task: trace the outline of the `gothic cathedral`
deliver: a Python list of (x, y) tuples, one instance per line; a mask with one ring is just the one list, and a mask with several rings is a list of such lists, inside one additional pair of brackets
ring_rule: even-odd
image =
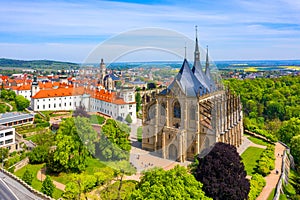
[(142, 148), (146, 150), (153, 151), (157, 153), (163, 158), (174, 160), (181, 162), (188, 160), (192, 161), (195, 155), (200, 153), (204, 149), (211, 147), (215, 142), (224, 142), (238, 147), (242, 144), (243, 126), (243, 120), (242, 107), (239, 96), (232, 94), (220, 84), (216, 80), (213, 76), (210, 69), (210, 64), (207, 50), (206, 54), (205, 71), (201, 66), (197, 35), (196, 39), (193, 68), (191, 69), (187, 60), (185, 58), (179, 72), (169, 86), (160, 93), (154, 94), (150, 97), (146, 96), (143, 97), (144, 104), (143, 109), (143, 131)]

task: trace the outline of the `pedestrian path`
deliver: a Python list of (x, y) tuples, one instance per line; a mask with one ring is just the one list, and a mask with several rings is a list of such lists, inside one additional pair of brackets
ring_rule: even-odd
[[(38, 171), (37, 175), (37, 179), (41, 181), (44, 181), (46, 177), (45, 172), (45, 168), (42, 168), (42, 169)], [(54, 180), (53, 179), (53, 184), (55, 185), (57, 189), (64, 191), (65, 189), (65, 185), (61, 183)]]
[[(274, 188), (276, 188), (276, 186), (279, 180), (281, 174), (282, 162), (283, 157), (282, 156), (284, 152), (285, 148), (283, 145), (277, 142), (276, 144), (275, 142), (275, 169), (271, 171), (271, 173), (267, 176), (265, 178), (266, 182), (266, 186), (265, 186), (260, 194), (257, 199), (258, 200), (266, 200), (269, 196)], [(278, 172), (280, 173), (276, 173), (276, 169)]]

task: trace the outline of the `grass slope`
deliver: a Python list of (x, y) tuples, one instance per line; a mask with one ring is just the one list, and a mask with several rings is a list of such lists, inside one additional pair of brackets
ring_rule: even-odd
[(247, 172), (247, 175), (251, 175), (255, 173), (255, 171), (254, 170), (257, 163), (257, 160), (259, 160), (261, 154), (264, 150), (264, 149), (256, 147), (248, 147), (242, 155), (241, 155), (243, 163), (244, 163), (246, 172)]
[[(30, 172), (31, 171), (34, 177), (31, 186), (35, 189), (39, 191), (41, 191), (42, 186), (42, 182), (37, 179), (37, 172), (45, 165), (43, 164), (39, 164), (35, 165), (29, 164), (28, 165), (22, 168), (14, 173), (15, 175), (22, 179), (22, 177), (27, 168)], [(55, 188), (53, 193), (53, 197), (56, 199), (60, 198), (63, 192), (63, 191), (60, 190)]]

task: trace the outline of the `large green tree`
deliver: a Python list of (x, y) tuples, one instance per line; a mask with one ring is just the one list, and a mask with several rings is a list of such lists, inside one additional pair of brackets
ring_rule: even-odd
[(44, 145), (40, 145), (36, 147), (29, 153), (29, 157), (30, 163), (37, 164), (44, 163), (46, 160), (48, 156), (49, 151), (49, 147)]
[(195, 175), (197, 180), (203, 183), (203, 189), (208, 196), (216, 200), (236, 200), (247, 199), (250, 188), (250, 184), (246, 176), (247, 175), (242, 162), (241, 158), (237, 152), (235, 147), (231, 145), (223, 143), (216, 143), (209, 153), (203, 157), (198, 157), (199, 164)]
[(195, 179), (192, 175), (188, 173), (186, 168), (177, 165), (173, 169), (166, 171), (160, 168), (155, 168), (144, 172), (140, 182), (138, 185), (136, 190), (131, 194), (130, 199), (191, 199), (209, 199), (202, 190), (202, 184)]
[(290, 144), (292, 137), (297, 136), (295, 135), (300, 135), (300, 118), (291, 118), (290, 120), (286, 121), (284, 121), (282, 126), (281, 127), (278, 132), (279, 137), (281, 141), (288, 145), (290, 145)]
[(30, 103), (30, 101), (23, 96), (21, 95), (17, 95), (15, 99), (15, 101), (18, 111), (22, 111), (29, 107)]
[(60, 165), (63, 171), (81, 171), (85, 169), (86, 165), (86, 159), (89, 154), (88, 149), (92, 153), (95, 148), (92, 142), (95, 140), (97, 133), (92, 129), (88, 119), (80, 117), (74, 118), (69, 118), (62, 122), (57, 132), (56, 139), (56, 149), (53, 154), (52, 164), (47, 162), (49, 167), (54, 166), (51, 165), (56, 163), (55, 167)]
[(106, 119), (106, 124), (102, 126), (102, 130), (100, 134), (100, 138), (99, 142), (96, 143), (96, 157), (101, 159), (102, 160), (119, 160), (128, 159), (131, 146), (129, 139), (129, 135), (130, 129), (126, 124), (119, 122), (116, 121), (112, 119)]

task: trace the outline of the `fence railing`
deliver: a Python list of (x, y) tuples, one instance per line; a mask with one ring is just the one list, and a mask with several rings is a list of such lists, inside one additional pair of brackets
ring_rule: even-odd
[(274, 195), (273, 200), (279, 200), (280, 196), (283, 192), (283, 189), (284, 185), (288, 184), (289, 178), (289, 174), (291, 166), (293, 169), (294, 164), (293, 161), (293, 157), (291, 156), (289, 147), (285, 144), (279, 141), (286, 149), (285, 149), (283, 154), (282, 161), (281, 175), (278, 182), (276, 186), (275, 194)]

